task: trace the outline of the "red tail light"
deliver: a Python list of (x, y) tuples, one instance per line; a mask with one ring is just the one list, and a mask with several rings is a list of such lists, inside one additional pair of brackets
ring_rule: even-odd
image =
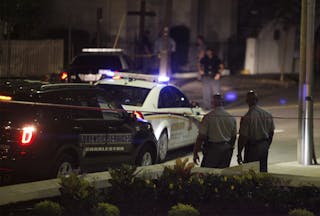
[(36, 131), (35, 127), (31, 126), (27, 126), (22, 128), (19, 141), (21, 146), (27, 146), (31, 145), (34, 141), (35, 139)]
[(68, 73), (66, 72), (62, 72), (60, 75), (60, 79), (63, 81), (67, 79), (68, 77)]
[(133, 113), (137, 119), (144, 119), (144, 117), (142, 113), (138, 111), (134, 111)]

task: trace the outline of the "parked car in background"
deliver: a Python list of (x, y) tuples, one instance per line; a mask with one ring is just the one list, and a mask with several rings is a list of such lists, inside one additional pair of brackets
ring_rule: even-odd
[(71, 63), (68, 69), (61, 73), (61, 79), (70, 82), (93, 82), (101, 79), (104, 75), (105, 71), (114, 71), (125, 72), (133, 69), (133, 64), (128, 56), (124, 52), (122, 49), (106, 48), (84, 48), (81, 53), (74, 58)]
[(139, 118), (148, 120), (152, 125), (158, 142), (159, 161), (163, 161), (166, 157), (168, 151), (195, 143), (198, 132), (198, 125), (204, 114), (204, 111), (199, 107), (192, 106), (188, 99), (176, 86), (168, 84), (164, 84), (144, 80), (140, 80), (132, 78), (122, 78), (118, 76), (113, 76), (115, 77), (101, 80), (95, 84), (104, 89), (108, 94), (112, 96), (114, 100), (123, 105), (124, 109), (128, 111), (134, 111)]
[(91, 85), (83, 84), (49, 84), (45, 85), (38, 85), (36, 89), (32, 88), (16, 94), (13, 87), (10, 92), (1, 90), (3, 86), (0, 87), (0, 174), (15, 176), (18, 180), (27, 179), (38, 179), (51, 178), (70, 173), (73, 169), (80, 168), (82, 172), (105, 171), (108, 167), (124, 163), (140, 165), (150, 165), (156, 163), (157, 153), (157, 143), (150, 123), (134, 117), (129, 114), (118, 105), (101, 89)]

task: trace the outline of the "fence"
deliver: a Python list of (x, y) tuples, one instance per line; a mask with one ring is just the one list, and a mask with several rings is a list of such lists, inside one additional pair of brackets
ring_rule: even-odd
[(41, 77), (47, 74), (56, 73), (60, 72), (63, 66), (64, 45), (63, 40), (14, 40), (8, 41), (3, 39), (0, 43), (0, 77)]

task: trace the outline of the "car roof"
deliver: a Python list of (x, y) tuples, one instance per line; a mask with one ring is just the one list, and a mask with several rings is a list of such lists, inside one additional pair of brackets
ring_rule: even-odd
[(40, 89), (40, 91), (48, 91), (57, 90), (74, 89), (95, 89), (96, 87), (92, 85), (85, 83), (60, 83), (56, 84), (50, 84), (42, 85)]
[(162, 84), (155, 82), (145, 80), (135, 79), (130, 79), (132, 78), (126, 79), (127, 78), (121, 79), (114, 79), (109, 78), (101, 80), (97, 82), (96, 81), (96, 85), (102, 84), (115, 85), (121, 85), (125, 86), (138, 87), (143, 88), (152, 89), (156, 87), (162, 87), (167, 86), (166, 84)]
[(30, 92), (32, 92), (40, 89), (42, 85), (48, 84), (45, 82), (37, 80), (19, 79), (6, 78), (2, 78), (1, 80), (0, 78), (0, 92), (3, 94), (7, 94), (12, 95)]

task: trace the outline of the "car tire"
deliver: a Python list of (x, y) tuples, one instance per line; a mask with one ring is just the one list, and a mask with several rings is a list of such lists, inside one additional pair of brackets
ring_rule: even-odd
[(54, 171), (53, 176), (53, 177), (58, 178), (62, 176), (66, 176), (71, 174), (75, 168), (75, 159), (71, 156), (67, 154), (62, 154), (57, 160)]
[(138, 166), (146, 166), (154, 164), (155, 162), (156, 157), (154, 156), (156, 155), (154, 149), (149, 145), (145, 145), (140, 151), (137, 157), (136, 164)]
[(159, 157), (158, 155), (159, 162), (160, 162), (164, 161), (167, 155), (168, 149), (168, 135), (166, 130), (164, 130), (161, 134), (158, 141), (159, 149)]

